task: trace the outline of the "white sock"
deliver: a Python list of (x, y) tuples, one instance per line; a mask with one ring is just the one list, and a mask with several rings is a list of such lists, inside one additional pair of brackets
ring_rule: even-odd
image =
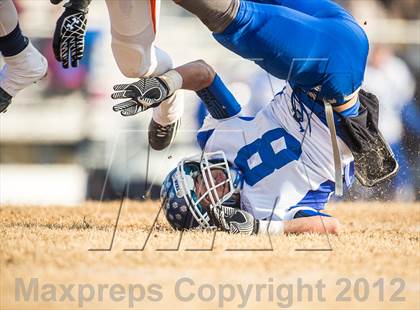
[(260, 220), (259, 223), (259, 227), (258, 234), (268, 234), (273, 235), (280, 234), (284, 233), (284, 222), (282, 221), (272, 221)]
[(153, 120), (162, 126), (166, 126), (174, 123), (181, 118), (184, 110), (184, 95), (182, 91), (177, 91), (170, 97), (164, 101), (157, 107), (153, 109)]

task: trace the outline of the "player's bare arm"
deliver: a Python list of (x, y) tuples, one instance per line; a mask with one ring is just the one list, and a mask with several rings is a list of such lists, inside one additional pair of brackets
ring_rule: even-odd
[(174, 69), (180, 75), (182, 79), (182, 89), (194, 91), (198, 91), (210, 86), (213, 81), (215, 77), (216, 73), (212, 67), (207, 63), (203, 60), (198, 60), (186, 64), (181, 66)]
[(145, 110), (159, 106), (165, 100), (174, 94), (177, 90), (181, 89), (195, 91), (199, 91), (211, 85), (215, 78), (216, 74), (213, 68), (203, 60), (198, 60), (180, 66), (161, 75), (156, 77), (149, 77), (141, 78), (136, 82), (129, 84), (118, 84), (114, 86), (114, 92), (111, 97), (116, 100), (123, 99), (129, 99), (114, 106), (114, 111), (119, 112), (124, 116), (132, 116)]
[(230, 233), (259, 234), (268, 234), (272, 235), (285, 234), (301, 234), (305, 233), (322, 234), (338, 234), (340, 230), (340, 223), (338, 219), (331, 217), (322, 215), (305, 217), (282, 221), (258, 220), (254, 218), (251, 214), (243, 210), (230, 207), (226, 207), (222, 206), (221, 208), (215, 208), (210, 211), (211, 215), (220, 230)]
[(340, 224), (337, 218), (321, 216), (313, 216), (293, 219), (288, 221), (257, 220), (249, 213), (243, 210), (235, 208), (223, 206), (219, 208), (214, 208), (210, 211), (211, 217), (216, 224), (217, 227), (223, 231), (234, 234), (239, 233), (251, 235), (254, 234), (268, 234), (272, 235), (285, 234), (301, 234), (305, 233), (322, 234), (338, 234), (340, 230)]
[(284, 232), (287, 233), (297, 233), (295, 234), (304, 233), (332, 234), (338, 234), (340, 230), (340, 223), (338, 219), (331, 217), (313, 216), (311, 217), (299, 218), (288, 221), (284, 221)]

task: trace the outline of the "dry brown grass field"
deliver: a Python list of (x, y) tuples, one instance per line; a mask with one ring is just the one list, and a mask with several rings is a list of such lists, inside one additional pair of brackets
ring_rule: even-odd
[[(149, 232), (158, 211), (158, 204), (153, 202), (143, 203), (126, 201), (122, 207), (111, 251), (89, 251), (89, 249), (109, 249), (120, 203), (90, 203), (72, 208), (5, 206), (0, 207), (0, 225), (1, 309), (122, 309), (127, 308), (158, 309), (241, 308), (258, 309), (420, 309), (420, 204), (365, 203), (336, 204), (329, 207), (329, 212), (340, 219), (344, 227), (338, 236), (306, 235), (272, 236), (271, 240), (266, 236), (251, 237), (233, 236), (218, 232), (215, 236), (208, 232), (173, 232), (160, 214), (153, 231)], [(38, 301), (32, 294), (27, 301), (22, 296), (22, 282), (27, 290), (32, 277), (38, 279)], [(62, 286), (70, 290), (73, 299), (62, 295)], [(184, 302), (177, 297), (176, 289), (177, 283), (181, 296), (192, 299)], [(297, 287), (303, 283), (312, 286), (299, 293)], [(248, 301), (240, 293), (250, 288)], [(141, 249), (144, 245), (144, 251), (128, 251), (123, 249)], [(339, 296), (349, 281), (349, 289)], [(396, 293), (403, 280), (405, 285)], [(307, 251), (316, 248), (323, 251)], [(257, 284), (261, 290), (257, 293)]]

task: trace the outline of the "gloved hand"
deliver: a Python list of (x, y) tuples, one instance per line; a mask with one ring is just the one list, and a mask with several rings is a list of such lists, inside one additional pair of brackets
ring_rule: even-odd
[(114, 106), (113, 109), (116, 112), (121, 112), (121, 115), (126, 116), (131, 116), (144, 111), (150, 108), (159, 106), (161, 102), (167, 98), (169, 94), (168, 86), (160, 79), (156, 77), (152, 77), (150, 78), (142, 78), (138, 81), (131, 84), (119, 84), (114, 86), (113, 88), (116, 92), (111, 95), (111, 99), (130, 99), (130, 100), (122, 102)]
[(359, 115), (354, 117), (342, 117), (343, 139), (352, 151), (360, 153), (361, 152), (368, 152), (372, 150), (373, 145), (377, 142), (378, 138), (377, 136), (379, 131), (378, 127), (379, 115), (379, 101), (375, 95), (366, 92), (362, 89), (359, 93), (359, 99), (361, 103), (361, 106), (359, 110)]
[(216, 224), (221, 230), (229, 233), (236, 234), (240, 233), (250, 235), (258, 233), (259, 223), (251, 214), (247, 212), (240, 209), (224, 206), (219, 207), (213, 207), (210, 213), (212, 218)]
[[(69, 64), (72, 67), (77, 67), (81, 58), (83, 57), (84, 49), (84, 41), (87, 23), (87, 9), (80, 5), (76, 5), (71, 2), (65, 4), (65, 10), (57, 21), (53, 39), (53, 49), (55, 57), (61, 63), (64, 68), (69, 68)], [(63, 0), (50, 0), (52, 4), (58, 4)]]

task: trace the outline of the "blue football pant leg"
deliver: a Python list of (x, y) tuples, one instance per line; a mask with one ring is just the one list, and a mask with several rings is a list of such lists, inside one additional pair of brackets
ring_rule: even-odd
[(286, 7), (245, 1), (241, 1), (241, 6), (235, 19), (223, 33), (213, 35), (216, 40), (230, 50), (245, 58), (254, 60), (260, 66), (278, 78), (286, 80), (292, 78), (296, 78), (299, 73), (317, 71), (310, 68), (319, 65), (312, 62), (299, 62), (292, 68), (293, 59), (304, 59), (326, 57), (329, 53), (326, 44), (320, 44), (325, 41), (324, 24), (322, 20)]
[(319, 85), (323, 85), (323, 98), (336, 99), (337, 103), (343, 102), (343, 97), (353, 93), (362, 83), (367, 56), (368, 46), (366, 37), (358, 25), (351, 19), (340, 16), (333, 18), (325, 18), (315, 17), (284, 6), (274, 5), (246, 1), (242, 1), (236, 17), (223, 33), (213, 34), (217, 41), (230, 50), (243, 57), (252, 60), (261, 67), (277, 78), (287, 80), (294, 86), (298, 86), (307, 91)]
[(360, 86), (363, 79), (367, 56), (368, 46), (366, 36), (351, 16), (341, 7), (331, 1), (323, 0), (250, 0), (173, 0), (179, 5), (199, 17), (208, 28), (214, 32), (214, 37), (227, 48), (245, 58), (254, 60), (258, 65), (273, 75), (280, 79), (288, 80), (292, 85), (308, 91), (322, 84), (321, 99), (327, 99), (340, 104), (344, 102), (345, 97), (355, 92)]
[(294, 219), (306, 217), (320, 216), (325, 217), (332, 217), (329, 215), (318, 211), (308, 210), (300, 210), (294, 215)]

